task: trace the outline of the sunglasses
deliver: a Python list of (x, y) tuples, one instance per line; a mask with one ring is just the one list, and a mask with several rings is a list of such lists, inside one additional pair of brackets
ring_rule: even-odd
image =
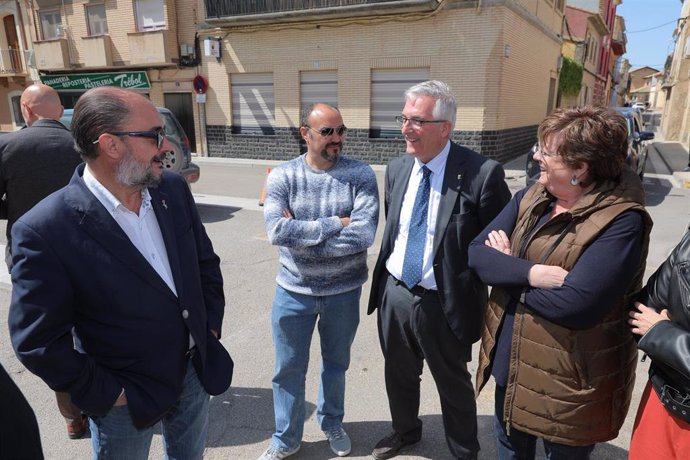
[[(165, 130), (162, 126), (148, 131), (140, 131), (118, 132), (108, 132), (108, 134), (118, 136), (141, 137), (156, 140), (157, 144), (157, 148), (160, 149), (165, 141)], [(95, 144), (100, 141), (97, 140), (92, 142)]]
[(347, 131), (347, 126), (341, 126), (336, 128), (330, 127), (325, 127), (318, 130), (311, 127), (307, 125), (304, 126), (318, 133), (322, 136), (325, 137), (331, 136), (334, 132), (338, 134), (338, 136), (343, 136)]

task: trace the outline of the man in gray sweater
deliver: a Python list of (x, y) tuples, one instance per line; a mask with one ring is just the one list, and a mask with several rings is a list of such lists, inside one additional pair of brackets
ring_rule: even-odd
[(305, 382), (311, 340), (315, 324), (318, 319), (321, 345), (321, 379), (317, 407), (317, 419), (334, 453), (339, 456), (347, 456), (351, 450), (351, 441), (342, 426), (344, 413), (345, 373), (350, 363), (350, 350), (359, 321), (359, 304), (361, 288), (368, 276), (366, 253), (374, 241), (378, 219), (378, 191), (374, 171), (364, 163), (341, 156), (346, 129), (339, 111), (328, 104), (318, 103), (307, 108), (302, 115), (300, 133), (307, 146), (306, 153), (274, 169), (268, 177), (264, 210), (265, 225), (269, 241), (279, 247), (280, 268), (277, 277), (277, 287), (272, 309), (272, 328), (276, 358), (273, 388), (276, 429), (270, 446), (259, 460), (274, 460), (288, 457), (300, 450), (305, 414)]

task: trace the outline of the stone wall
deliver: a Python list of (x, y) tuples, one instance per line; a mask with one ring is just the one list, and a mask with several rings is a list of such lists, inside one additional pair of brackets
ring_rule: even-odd
[[(271, 160), (288, 160), (302, 153), (305, 148), (297, 128), (275, 128), (275, 134), (270, 136), (232, 134), (229, 126), (208, 125), (207, 130), (207, 137), (209, 156), (214, 157)], [(524, 127), (489, 131), (455, 131), (453, 135), (454, 141), (501, 162), (505, 162), (527, 152), (535, 142), (537, 125)], [(364, 129), (350, 129), (347, 134), (344, 152), (348, 156), (363, 160), (370, 164), (384, 164), (405, 152), (405, 144), (402, 138), (373, 139), (369, 137), (369, 131)]]

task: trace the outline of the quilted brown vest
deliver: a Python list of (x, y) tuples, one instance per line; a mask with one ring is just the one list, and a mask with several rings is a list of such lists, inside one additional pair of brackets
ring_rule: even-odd
[[(641, 288), (652, 222), (644, 207), (644, 192), (639, 179), (631, 172), (625, 172), (619, 182), (606, 182), (583, 197), (570, 212), (558, 215), (530, 234), (552, 198), (541, 185), (537, 184), (527, 191), (520, 204), (515, 230), (511, 237), (513, 254), (518, 254), (523, 238), (527, 238), (525, 259), (571, 270), (581, 254), (609, 223), (626, 210), (636, 210), (642, 214), (645, 222), (642, 258), (628, 292), (610, 309), (610, 313), (596, 326), (583, 330), (573, 330), (556, 325), (533, 313), (520, 302), (517, 307), (513, 331), (508, 379), (503, 416), (508, 426), (553, 442), (574, 446), (589, 445), (615, 438), (626, 416), (634, 383), (637, 354), (637, 348), (627, 324), (627, 308), (633, 294)], [(501, 287), (494, 287), (491, 293), (483, 327), (479, 366), (477, 372), (477, 395), (490, 376), (497, 331), (503, 319), (509, 296)]]

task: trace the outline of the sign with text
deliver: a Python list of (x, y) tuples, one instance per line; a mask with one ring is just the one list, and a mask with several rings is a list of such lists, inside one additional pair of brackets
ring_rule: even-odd
[(127, 89), (150, 89), (150, 83), (146, 71), (133, 71), (131, 72), (102, 73), (67, 74), (55, 75), (47, 75), (41, 76), (42, 83), (51, 87), (58, 91), (72, 90), (73, 91), (83, 91), (94, 88), (104, 86), (114, 86)]

